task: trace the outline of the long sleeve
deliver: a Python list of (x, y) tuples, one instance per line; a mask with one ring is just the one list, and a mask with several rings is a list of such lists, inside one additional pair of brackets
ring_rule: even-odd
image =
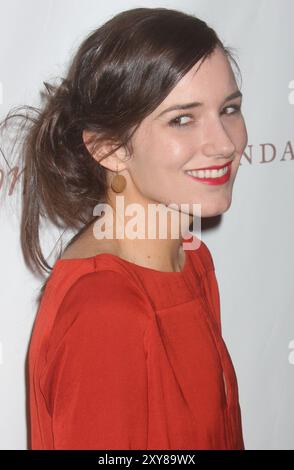
[(103, 270), (84, 275), (69, 289), (59, 309), (50, 340), (47, 356), (47, 365), (40, 382), (48, 411), (52, 417), (52, 428), (54, 449), (147, 449), (148, 406), (148, 388), (146, 362), (146, 351), (144, 347), (145, 335), (148, 323), (148, 305), (142, 293), (135, 284), (121, 273), (109, 270)]

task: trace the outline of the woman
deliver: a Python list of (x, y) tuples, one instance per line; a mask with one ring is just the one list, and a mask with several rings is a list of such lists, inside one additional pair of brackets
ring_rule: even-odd
[[(47, 84), (47, 103), (32, 123), (24, 148), (25, 159), (21, 237), (25, 260), (35, 271), (49, 267), (39, 245), (39, 222), (45, 216), (59, 226), (80, 229), (56, 262), (42, 292), (29, 347), (28, 363), (31, 449), (244, 449), (237, 381), (232, 361), (221, 334), (219, 291), (210, 250), (189, 229), (195, 217), (195, 203), (200, 205), (202, 218), (223, 214), (230, 207), (233, 186), (241, 157), (247, 143), (247, 133), (241, 110), (241, 96), (230, 63), (232, 57), (213, 29), (200, 19), (179, 11), (162, 8), (135, 8), (116, 15), (87, 37), (75, 55), (66, 78), (58, 88)], [(130, 226), (131, 204), (140, 206), (138, 224), (142, 238), (132, 237), (134, 226)], [(165, 237), (160, 236), (161, 228), (147, 211), (153, 204), (166, 223)], [(121, 201), (129, 211), (125, 218), (120, 210)], [(183, 222), (171, 215), (186, 216)], [(182, 223), (177, 237), (172, 236)], [(100, 203), (104, 204), (103, 218)]]

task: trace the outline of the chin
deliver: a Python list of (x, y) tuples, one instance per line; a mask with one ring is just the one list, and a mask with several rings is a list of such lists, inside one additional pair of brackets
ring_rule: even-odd
[(218, 216), (228, 211), (231, 205), (231, 199), (227, 201), (224, 204), (210, 207), (206, 207), (202, 208), (201, 215), (202, 218)]

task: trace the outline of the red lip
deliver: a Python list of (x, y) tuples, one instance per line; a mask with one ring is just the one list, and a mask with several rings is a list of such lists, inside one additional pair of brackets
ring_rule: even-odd
[(228, 169), (226, 173), (220, 177), (214, 178), (201, 178), (195, 177), (191, 175), (188, 172), (187, 175), (188, 177), (195, 181), (200, 182), (207, 185), (214, 185), (212, 186), (222, 185), (226, 184), (230, 179), (231, 173), (231, 166), (232, 165), (228, 164)]
[(221, 169), (231, 164), (232, 163), (232, 159), (230, 162), (223, 164), (225, 165), (218, 166), (214, 166), (203, 168), (194, 169), (186, 170), (187, 171), (193, 171), (206, 170)]

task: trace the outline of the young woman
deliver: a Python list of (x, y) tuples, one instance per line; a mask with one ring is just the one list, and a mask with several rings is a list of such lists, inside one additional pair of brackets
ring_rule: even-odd
[[(230, 356), (222, 337), (219, 293), (212, 257), (208, 248), (190, 229), (195, 216), (195, 203), (201, 206), (201, 218), (223, 214), (230, 207), (233, 187), (242, 154), (247, 144), (247, 133), (241, 110), (241, 96), (231, 65), (234, 60), (215, 32), (202, 20), (179, 11), (162, 8), (136, 8), (117, 14), (86, 38), (75, 55), (66, 77), (60, 86), (46, 85), (48, 92), (44, 108), (34, 117), (24, 147), (23, 199), (21, 236), (24, 259), (35, 271), (50, 268), (40, 248), (39, 227), (41, 218), (46, 217), (59, 226), (77, 228), (77, 233), (55, 263), (42, 291), (29, 347), (28, 364), (31, 449), (244, 449), (237, 380)], [(134, 203), (139, 209), (139, 230), (143, 237), (134, 239), (130, 218)], [(161, 237), (161, 228), (147, 210), (154, 204), (158, 215), (166, 221), (166, 233)], [(120, 212), (122, 200), (126, 213)], [(98, 203), (104, 204), (103, 216)], [(186, 217), (174, 219), (171, 214)]]

